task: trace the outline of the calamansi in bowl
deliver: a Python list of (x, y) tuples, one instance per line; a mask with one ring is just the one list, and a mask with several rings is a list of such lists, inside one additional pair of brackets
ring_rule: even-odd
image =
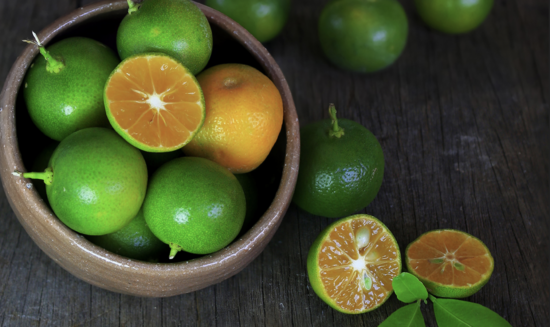
[(203, 126), (197, 134), (183, 149), (186, 155), (207, 158), (221, 165), (236, 174), (249, 172), (257, 168), (266, 158), (275, 144), (281, 130), (283, 121), (283, 102), (280, 92), (272, 81), (265, 75), (256, 69), (248, 65), (238, 64), (223, 64), (209, 68), (196, 77), (202, 89), (206, 105), (206, 118)]
[[(284, 177), (275, 183), (278, 187), (277, 195), (270, 196), (268, 207), (254, 226), (231, 243), (217, 252), (201, 257), (188, 257), (169, 263), (152, 263), (121, 256), (93, 244), (88, 240), (62, 223), (34, 190), (31, 180), (12, 175), (14, 171), (24, 172), (39, 151), (39, 144), (47, 143), (44, 135), (35, 128), (30, 120), (20, 113), (26, 109), (22, 101), (14, 102), (23, 86), (22, 81), (38, 51), (35, 45), (27, 47), (16, 63), (5, 83), (0, 100), (0, 119), (3, 123), (0, 140), (3, 150), (0, 163), (4, 189), (16, 215), (36, 244), (58, 263), (76, 276), (92, 284), (112, 291), (140, 296), (171, 296), (197, 290), (221, 281), (237, 273), (252, 261), (265, 247), (277, 229), (289, 204), (297, 173), (299, 154), (299, 139), (298, 120), (289, 89), (283, 74), (269, 53), (241, 27), (234, 24), (223, 14), (199, 4), (193, 4), (206, 14), (208, 23), (217, 26), (216, 33), (223, 33), (235, 46), (243, 46), (257, 62), (246, 62), (260, 68), (272, 82), (280, 94), (283, 107), (284, 130), (281, 140), (285, 146), (280, 165), (270, 165), (270, 170)], [(90, 38), (106, 39), (105, 44), (115, 44), (116, 28), (121, 20), (128, 14), (128, 2), (121, 0), (110, 3), (100, 3), (80, 9), (62, 18), (38, 34), (39, 39), (47, 46), (62, 39), (62, 33), (77, 35), (84, 30)], [(106, 35), (102, 34), (106, 26), (114, 26), (113, 33)], [(93, 202), (92, 192), (80, 192), (84, 197)], [(122, 206), (128, 201), (120, 200), (115, 205)], [(235, 178), (235, 187), (241, 188)], [(136, 163), (122, 164), (129, 167)], [(118, 185), (110, 185), (113, 190)], [(16, 115), (18, 125), (14, 124)], [(133, 147), (121, 138), (128, 146)]]

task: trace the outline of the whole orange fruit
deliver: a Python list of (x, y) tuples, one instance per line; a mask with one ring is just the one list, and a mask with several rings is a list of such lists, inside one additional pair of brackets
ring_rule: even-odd
[(206, 116), (203, 126), (195, 136), (183, 149), (185, 155), (207, 158), (221, 165), (236, 174), (249, 172), (258, 167), (266, 158), (276, 141), (282, 126), (283, 116), (283, 107), (281, 95), (276, 87), (269, 78), (254, 68), (243, 64), (224, 64), (209, 68), (196, 77), (203, 92), (206, 106)]

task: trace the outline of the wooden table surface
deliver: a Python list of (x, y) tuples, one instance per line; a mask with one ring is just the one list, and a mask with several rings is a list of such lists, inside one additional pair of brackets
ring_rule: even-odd
[[(455, 228), (471, 233), (485, 242), (495, 258), (495, 269), (489, 283), (469, 300), (491, 308), (515, 326), (547, 326), (550, 320), (548, 264), (549, 172), (549, 39), (548, 0), (495, 0), (495, 7), (487, 20), (477, 31), (461, 36), (444, 35), (425, 28), (415, 13), (410, 1), (402, 1), (409, 18), (409, 40), (401, 58), (390, 68), (372, 75), (352, 74), (333, 67), (323, 58), (316, 34), (317, 19), (326, 0), (294, 0), (288, 23), (280, 36), (266, 46), (281, 67), (292, 90), (301, 125), (328, 117), (327, 105), (334, 101), (340, 116), (360, 122), (377, 136), (385, 153), (386, 165), (384, 181), (378, 196), (363, 212), (379, 217), (395, 235), (402, 250), (421, 233), (437, 228)], [(345, 315), (332, 310), (317, 297), (309, 285), (306, 269), (307, 251), (319, 232), (334, 220), (312, 216), (292, 205), (274, 238), (261, 255), (239, 274), (221, 283), (193, 293), (167, 298), (141, 298), (113, 293), (90, 285), (76, 278), (58, 266), (33, 243), (16, 219), (4, 193), (0, 189), (0, 326), (376, 326), (402, 305), (394, 296), (377, 311), (360, 315)], [(0, 80), (4, 80), (13, 62), (26, 45), (21, 41), (72, 10), (96, 1), (83, 0), (0, 0)], [(422, 310), (428, 326), (436, 326), (432, 306), (422, 304)]]

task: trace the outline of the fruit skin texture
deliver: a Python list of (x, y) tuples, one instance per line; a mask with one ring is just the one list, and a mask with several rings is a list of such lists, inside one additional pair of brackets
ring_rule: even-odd
[(459, 34), (471, 31), (478, 27), (486, 18), (490, 12), (493, 6), (494, 0), (415, 0), (415, 5), (418, 13), (424, 22), (433, 29), (450, 34)]
[(117, 48), (120, 56), (123, 60), (133, 55), (148, 52), (162, 52), (179, 60), (195, 75), (205, 67), (211, 55), (213, 44), (211, 29), (207, 19), (197, 6), (188, 0), (145, 0), (136, 12), (129, 14), (122, 20), (117, 33)]
[(244, 192), (234, 175), (219, 165), (206, 159), (193, 157), (185, 157), (172, 160), (158, 169), (152, 176), (143, 207), (145, 219), (152, 232), (162, 241), (172, 247), (179, 246), (184, 251), (196, 254), (206, 254), (218, 251), (230, 243), (238, 235), (243, 223), (246, 205)]
[(144, 199), (147, 185), (147, 170), (145, 162), (140, 152), (125, 141), (114, 131), (103, 128), (89, 128), (75, 132), (61, 142), (52, 155), (49, 165), (53, 170), (53, 183), (45, 186), (49, 202), (58, 218), (70, 228), (80, 233), (88, 235), (102, 235), (112, 233), (124, 227), (138, 212)]
[[(451, 298), (463, 298), (468, 297), (478, 292), (489, 280), (494, 268), (494, 263), (487, 277), (478, 284), (474, 285), (471, 287), (447, 286), (434, 282), (422, 277), (415, 272), (410, 265), (408, 255), (409, 249), (411, 245), (423, 237), (425, 235), (437, 231), (436, 229), (422, 234), (415, 240), (408, 245), (405, 251), (406, 258), (405, 260), (407, 271), (416, 276), (425, 286), (430, 293), (438, 297)], [(467, 235), (475, 239), (484, 244), (481, 240), (469, 234), (459, 230), (449, 229), (443, 229), (439, 231), (456, 231)], [(486, 248), (492, 261), (493, 259), (489, 250)]]
[[(376, 220), (388, 233), (397, 245), (395, 238), (388, 228), (379, 220), (372, 216), (364, 214), (359, 214), (340, 219), (331, 224), (322, 231), (315, 240), (309, 250), (307, 260), (307, 267), (308, 277), (314, 291), (323, 301), (337, 311), (348, 314), (358, 314), (375, 310), (387, 301), (394, 290), (390, 292), (385, 300), (377, 306), (372, 308), (369, 310), (361, 312), (349, 312), (344, 310), (339, 306), (335, 302), (326, 292), (320, 277), (320, 271), (318, 259), (318, 255), (322, 244), (329, 234), (332, 229), (347, 220), (352, 220), (358, 218), (367, 218)], [(398, 257), (400, 257), (401, 253), (398, 253)], [(400, 268), (398, 274), (402, 271)], [(398, 246), (397, 249), (399, 251)]]
[(293, 200), (294, 203), (304, 210), (315, 215), (332, 218), (342, 217), (353, 213), (367, 206), (376, 196), (382, 183), (384, 171), (384, 158), (382, 149), (375, 136), (368, 130), (361, 125), (353, 121), (345, 119), (338, 119), (338, 125), (344, 129), (344, 135), (339, 138), (328, 135), (331, 128), (331, 120), (323, 120), (309, 124), (301, 128), (301, 151), (299, 172)]
[(290, 8), (290, 0), (234, 0), (230, 1), (222, 0), (207, 0), (206, 5), (221, 12), (237, 22), (255, 37), (259, 41), (263, 43), (269, 41), (279, 34), (283, 28), (287, 20)]
[(407, 42), (408, 26), (407, 17), (400, 3), (395, 0), (333, 0), (326, 5), (319, 18), (318, 29), (321, 46), (328, 59), (338, 67), (355, 72), (368, 73), (380, 70), (390, 65), (400, 56)]
[(23, 95), (33, 122), (45, 135), (55, 140), (60, 141), (75, 131), (90, 127), (105, 127), (109, 126), (103, 103), (103, 87), (112, 70), (118, 65), (119, 59), (113, 51), (97, 41), (82, 37), (72, 37), (60, 41), (48, 47), (47, 51), (56, 59), (62, 58), (65, 66), (59, 73), (47, 72), (46, 67), (46, 61), (40, 53), (28, 70), (24, 83)]
[(125, 226), (121, 229), (113, 233), (100, 236), (88, 236), (87, 238), (93, 243), (119, 255), (134, 259), (153, 262), (158, 261), (159, 254), (164, 251), (168, 253), (168, 246), (162, 242), (151, 232), (144, 219), (143, 210), (140, 210), (137, 215)]
[(209, 68), (196, 77), (203, 91), (206, 108), (206, 116), (203, 126), (195, 136), (183, 149), (186, 155), (207, 158), (225, 167), (233, 173), (237, 174), (250, 172), (259, 166), (266, 158), (276, 141), (282, 127), (283, 117), (283, 105), (281, 96), (278, 90), (271, 80), (253, 67), (240, 64), (224, 64)]

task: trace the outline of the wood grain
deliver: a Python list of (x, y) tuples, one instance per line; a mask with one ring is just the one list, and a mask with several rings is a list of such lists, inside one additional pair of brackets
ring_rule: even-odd
[[(438, 228), (455, 228), (469, 232), (485, 242), (495, 257), (495, 270), (488, 284), (468, 300), (487, 306), (504, 317), (514, 326), (545, 326), (550, 319), (548, 267), (549, 167), (549, 127), (548, 104), (549, 77), (548, 2), (541, 0), (497, 0), (489, 19), (477, 31), (461, 36), (448, 36), (430, 30), (421, 23), (409, 2), (402, 1), (408, 15), (410, 28), (408, 44), (401, 58), (389, 69), (370, 75), (348, 73), (331, 66), (323, 57), (316, 35), (317, 18), (326, 1), (303, 0), (293, 2), (291, 16), (282, 34), (266, 46), (281, 67), (291, 88), (302, 125), (328, 117), (328, 103), (334, 102), (341, 116), (359, 121), (377, 136), (384, 150), (386, 162), (385, 180), (378, 196), (370, 206), (362, 211), (380, 218), (393, 232), (402, 250), (421, 233)], [(393, 296), (380, 310), (357, 316), (342, 315), (326, 306), (310, 288), (306, 270), (307, 252), (314, 239), (332, 220), (311, 215), (291, 206), (279, 230), (263, 253), (239, 274), (219, 284), (193, 293), (162, 299), (139, 298), (112, 293), (82, 282), (65, 271), (38, 249), (19, 225), (4, 195), (0, 191), (0, 326), (369, 326), (378, 325), (402, 304)], [(11, 65), (24, 46), (21, 41), (71, 10), (97, 1), (89, 0), (2, 0), (0, 4), (0, 79), (4, 80)], [(428, 326), (436, 326), (431, 306), (421, 305)]]

